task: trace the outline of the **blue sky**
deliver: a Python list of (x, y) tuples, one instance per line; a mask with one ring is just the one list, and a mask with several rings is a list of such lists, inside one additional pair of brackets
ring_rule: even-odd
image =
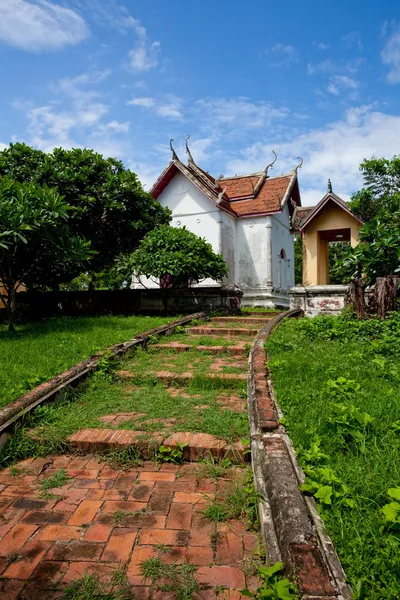
[(198, 164), (215, 175), (245, 174), (258, 170), (270, 161), (272, 147), (279, 153), (273, 176), (291, 170), (302, 156), (304, 164), (299, 174), (304, 206), (317, 202), (325, 192), (327, 178), (331, 177), (334, 191), (346, 198), (362, 184), (358, 166), (364, 157), (400, 154), (400, 4), (394, 0), (361, 0), (326, 2), (311, 0), (276, 2), (264, 0), (203, 0), (194, 3), (181, 0), (0, 0), (0, 63), (3, 84), (0, 99), (0, 148), (13, 141), (23, 141), (48, 151), (55, 147), (92, 147), (106, 155), (117, 157), (137, 173), (147, 189), (170, 160), (169, 139), (174, 138), (178, 154), (184, 159), (184, 139), (189, 133), (192, 152)]

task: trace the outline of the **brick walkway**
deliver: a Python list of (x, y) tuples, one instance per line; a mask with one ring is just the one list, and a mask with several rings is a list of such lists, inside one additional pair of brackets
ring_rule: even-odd
[[(122, 565), (127, 567), (127, 576), (135, 600), (149, 598), (149, 589), (140, 574), (140, 563), (157, 553), (157, 544), (164, 544), (168, 550), (162, 557), (167, 562), (190, 562), (198, 567), (197, 578), (208, 587), (198, 598), (210, 599), (219, 598), (240, 599), (239, 591), (246, 585), (255, 585), (249, 562), (257, 546), (257, 534), (248, 531), (240, 520), (217, 525), (201, 515), (208, 500), (235, 483), (231, 479), (214, 480), (196, 478), (197, 465), (191, 464), (177, 465), (165, 464), (157, 468), (153, 461), (123, 472), (114, 470), (94, 457), (57, 456), (43, 474), (38, 475), (48, 459), (31, 459), (18, 464), (19, 474), (12, 476), (8, 469), (0, 472), (0, 600), (54, 600), (61, 595), (57, 588), (87, 573), (95, 573), (106, 581), (114, 570)], [(63, 468), (70, 479), (62, 488), (51, 490), (58, 498), (41, 499), (38, 483)], [(159, 593), (153, 598), (167, 597)], [(238, 468), (232, 477), (243, 471)]]
[[(0, 471), (0, 600), (54, 600), (63, 598), (62, 588), (86, 574), (94, 574), (107, 583), (117, 568), (125, 567), (133, 600), (174, 600), (174, 595), (168, 592), (150, 594), (149, 581), (143, 581), (140, 571), (141, 562), (160, 553), (160, 545), (164, 546), (161, 558), (168, 563), (190, 562), (197, 567), (197, 578), (205, 587), (195, 598), (206, 600), (219, 599), (240, 600), (240, 589), (256, 587), (252, 558), (258, 547), (257, 535), (239, 521), (217, 523), (207, 520), (202, 513), (208, 502), (228, 492), (250, 467), (232, 468), (229, 475), (217, 481), (201, 478), (196, 464), (190, 463), (181, 466), (146, 462), (140, 467), (118, 472), (92, 455), (81, 456), (65, 455), (23, 461), (12, 468)], [(158, 382), (165, 386), (190, 383), (194, 373), (179, 372), (179, 355), (185, 351), (193, 364), (183, 365), (195, 373), (198, 360), (189, 350), (211, 355), (202, 361), (201, 373), (211, 381), (247, 380), (246, 348), (268, 316), (257, 313), (245, 319), (216, 318), (197, 327), (190, 327), (181, 342), (157, 344), (157, 360), (163, 359), (170, 372), (157, 372)], [(185, 441), (184, 458), (193, 461), (210, 454), (217, 458), (239, 456), (241, 463), (247, 456), (241, 440), (229, 444), (206, 433), (173, 431), (176, 419), (153, 418), (153, 425), (168, 424), (167, 432), (147, 434), (161, 438), (159, 442), (174, 448), (176, 440)], [(84, 429), (70, 436), (71, 448), (86, 452), (99, 450), (101, 446), (132, 445), (138, 436), (138, 431), (109, 429), (144, 416), (138, 412), (118, 412), (98, 416), (99, 429)], [(216, 407), (238, 413), (245, 413), (245, 403), (234, 391), (221, 389), (215, 396)], [(68, 479), (64, 486), (50, 491), (57, 497), (43, 498), (39, 482), (64, 469)], [(184, 388), (170, 387), (170, 396), (188, 397)], [(192, 342), (199, 335), (207, 335), (207, 345), (197, 346)], [(221, 339), (234, 337), (234, 342), (221, 347)], [(131, 371), (119, 371), (128, 379), (132, 377)], [(256, 383), (263, 392), (264, 380)], [(203, 408), (200, 394), (199, 399), (199, 411)]]

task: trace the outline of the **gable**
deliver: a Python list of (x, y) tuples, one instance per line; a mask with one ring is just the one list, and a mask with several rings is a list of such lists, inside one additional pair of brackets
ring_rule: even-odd
[(212, 212), (219, 212), (219, 208), (211, 202), (209, 198), (182, 173), (178, 170), (164, 188), (158, 197), (158, 200), (163, 207), (168, 207), (174, 215), (182, 214), (202, 214)]
[(314, 213), (305, 225), (301, 229), (308, 232), (319, 231), (326, 231), (336, 229), (344, 229), (354, 227), (355, 224), (359, 228), (362, 222), (347, 209), (346, 209), (336, 202), (332, 198), (328, 198), (319, 211)]

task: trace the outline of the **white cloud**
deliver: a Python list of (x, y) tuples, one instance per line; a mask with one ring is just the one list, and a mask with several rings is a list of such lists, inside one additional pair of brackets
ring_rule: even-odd
[(360, 51), (364, 50), (363, 49), (363, 44), (359, 32), (355, 31), (354, 31), (342, 36), (342, 42), (345, 48), (352, 49), (356, 49)]
[(138, 106), (144, 108), (150, 108), (154, 107), (156, 103), (154, 99), (150, 97), (138, 97), (131, 99), (128, 103), (128, 105)]
[(313, 45), (318, 48), (316, 49), (322, 50), (326, 50), (330, 48), (331, 47), (327, 44), (323, 42), (313, 42)]
[(327, 91), (331, 94), (339, 96), (343, 90), (348, 90), (353, 91), (357, 90), (359, 86), (359, 82), (353, 78), (347, 76), (343, 76), (336, 75), (331, 78), (329, 83), (327, 87)]
[(102, 124), (98, 127), (98, 131), (101, 132), (109, 132), (124, 133), (128, 133), (130, 128), (130, 122), (120, 122), (116, 120), (114, 120), (107, 123), (103, 124)]
[(400, 83), (400, 26), (397, 26), (388, 39), (381, 53), (382, 62), (390, 69), (387, 75), (387, 79), (389, 83), (394, 84)]
[(277, 67), (281, 66), (287, 66), (294, 63), (298, 62), (299, 58), (297, 49), (291, 45), (287, 45), (279, 43), (271, 47), (271, 52), (275, 58), (275, 63), (272, 65)]
[(162, 100), (157, 101), (153, 98), (149, 97), (135, 97), (128, 102), (128, 105), (137, 106), (144, 109), (152, 109), (157, 116), (173, 120), (183, 120), (184, 117), (181, 111), (183, 102), (181, 99), (172, 95), (168, 95)]
[[(398, 141), (400, 134), (400, 116), (394, 116), (375, 110), (373, 106), (362, 106), (346, 111), (342, 120), (336, 121), (322, 128), (311, 130), (294, 138), (288, 142), (275, 145), (279, 160), (275, 166), (276, 173), (289, 171), (298, 163), (296, 156), (302, 156), (304, 160), (303, 168), (299, 173), (303, 204), (308, 205), (315, 203), (319, 191), (319, 200), (325, 192), (327, 179), (331, 178), (334, 191), (345, 199), (362, 186), (362, 179), (358, 167), (364, 158), (385, 156), (390, 157), (398, 152)], [(250, 146), (241, 152), (241, 158), (229, 161), (227, 166), (230, 173), (245, 173), (253, 172), (261, 168), (270, 161), (272, 144), (259, 144)]]
[(129, 52), (130, 67), (133, 72), (141, 72), (150, 70), (158, 65), (158, 61), (160, 49), (160, 42), (156, 41), (152, 42), (148, 37), (146, 30), (137, 20), (130, 17), (130, 24), (135, 30), (138, 39), (134, 48)]
[(263, 101), (253, 102), (246, 97), (241, 97), (237, 98), (208, 98), (199, 100), (195, 102), (195, 112), (206, 124), (212, 128), (216, 126), (238, 128), (242, 131), (265, 126), (274, 120), (286, 117), (288, 113), (287, 108), (276, 108), (271, 103)]
[(357, 72), (363, 60), (362, 58), (352, 60), (348, 61), (335, 61), (328, 59), (315, 63), (309, 63), (307, 66), (307, 71), (310, 76), (317, 74), (323, 74), (321, 75), (341, 73), (343, 72), (353, 74)]
[(0, 0), (0, 39), (6, 43), (25, 50), (36, 51), (48, 49), (53, 50), (59, 49), (67, 45), (75, 45), (88, 37), (89, 31), (83, 19), (74, 11), (45, 0)]

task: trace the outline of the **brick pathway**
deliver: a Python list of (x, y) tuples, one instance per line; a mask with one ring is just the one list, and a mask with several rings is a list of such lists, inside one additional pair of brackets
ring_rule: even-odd
[[(165, 464), (157, 468), (153, 461), (123, 472), (115, 470), (93, 457), (57, 456), (43, 474), (37, 475), (48, 459), (30, 459), (16, 465), (23, 472), (12, 476), (7, 468), (0, 473), (0, 600), (54, 600), (61, 595), (56, 588), (88, 573), (94, 573), (106, 580), (117, 566), (126, 565), (128, 582), (132, 587), (132, 598), (137, 600), (149, 598), (149, 589), (140, 574), (140, 562), (157, 554), (157, 544), (166, 545), (168, 551), (161, 556), (167, 562), (191, 562), (198, 567), (197, 578), (208, 587), (198, 597), (206, 599), (221, 598), (240, 599), (239, 591), (246, 585), (255, 585), (249, 562), (257, 546), (257, 534), (248, 531), (240, 520), (224, 523), (217, 525), (201, 516), (208, 500), (235, 483), (230, 479), (223, 479), (216, 483), (212, 480), (196, 478), (197, 466), (191, 463), (180, 466)], [(51, 490), (58, 498), (41, 499), (38, 482), (64, 468), (70, 479), (62, 488)], [(237, 468), (233, 478), (243, 471)], [(159, 594), (153, 598), (167, 597)]]
[[(244, 523), (237, 521), (218, 523), (208, 521), (202, 513), (210, 500), (229, 492), (246, 467), (232, 469), (232, 474), (217, 482), (199, 477), (198, 465), (191, 463), (180, 466), (147, 462), (140, 467), (118, 472), (91, 454), (84, 456), (69, 455), (26, 460), (16, 465), (16, 469), (0, 471), (0, 600), (54, 600), (62, 598), (62, 588), (87, 573), (96, 575), (107, 583), (116, 568), (124, 567), (134, 600), (149, 600), (150, 582), (144, 581), (140, 573), (140, 564), (160, 551), (159, 544), (166, 546), (161, 557), (165, 562), (189, 562), (197, 566), (197, 578), (206, 588), (196, 597), (205, 600), (219, 599), (238, 600), (242, 597), (239, 590), (247, 586), (251, 589), (257, 584), (252, 565), (252, 558), (258, 546), (257, 534), (247, 531)], [(192, 349), (211, 355), (210, 361), (204, 361), (203, 374), (211, 380), (247, 380), (246, 348), (256, 333), (269, 316), (257, 313), (245, 319), (215, 318), (201, 326), (189, 328), (181, 342), (157, 344), (157, 350), (166, 352), (164, 366), (173, 371), (176, 363), (174, 356)], [(71, 447), (85, 452), (137, 443), (139, 432), (106, 428), (115, 427), (145, 415), (137, 412), (118, 412), (99, 417), (99, 429), (85, 429), (70, 436)], [(175, 419), (170, 419), (168, 432), (147, 434), (173, 449), (177, 442), (187, 442), (183, 458), (194, 461), (209, 453), (217, 458), (229, 456), (243, 462), (247, 455), (241, 441), (230, 444), (204, 433), (173, 432)], [(56, 497), (42, 498), (39, 482), (64, 468), (69, 480), (62, 488), (51, 490)], [(241, 413), (246, 411), (245, 403), (235, 392), (222, 390), (216, 397), (216, 405), (223, 409)], [(188, 384), (193, 375), (190, 371), (182, 373), (176, 372), (157, 372), (158, 380), (165, 385)], [(199, 335), (206, 335), (208, 344), (194, 348), (193, 339)], [(152, 600), (174, 599), (170, 593), (157, 592), (151, 596)], [(170, 395), (185, 397), (185, 388), (170, 387)], [(234, 337), (234, 342), (228, 346), (220, 346), (221, 337)], [(265, 381), (257, 382), (257, 390), (263, 393)], [(190, 354), (192, 363), (186, 366), (195, 370), (196, 358)], [(128, 380), (132, 377), (131, 371), (120, 371)], [(153, 419), (155, 424), (161, 421), (165, 424), (166, 419)], [(269, 413), (264, 414), (268, 426)]]

